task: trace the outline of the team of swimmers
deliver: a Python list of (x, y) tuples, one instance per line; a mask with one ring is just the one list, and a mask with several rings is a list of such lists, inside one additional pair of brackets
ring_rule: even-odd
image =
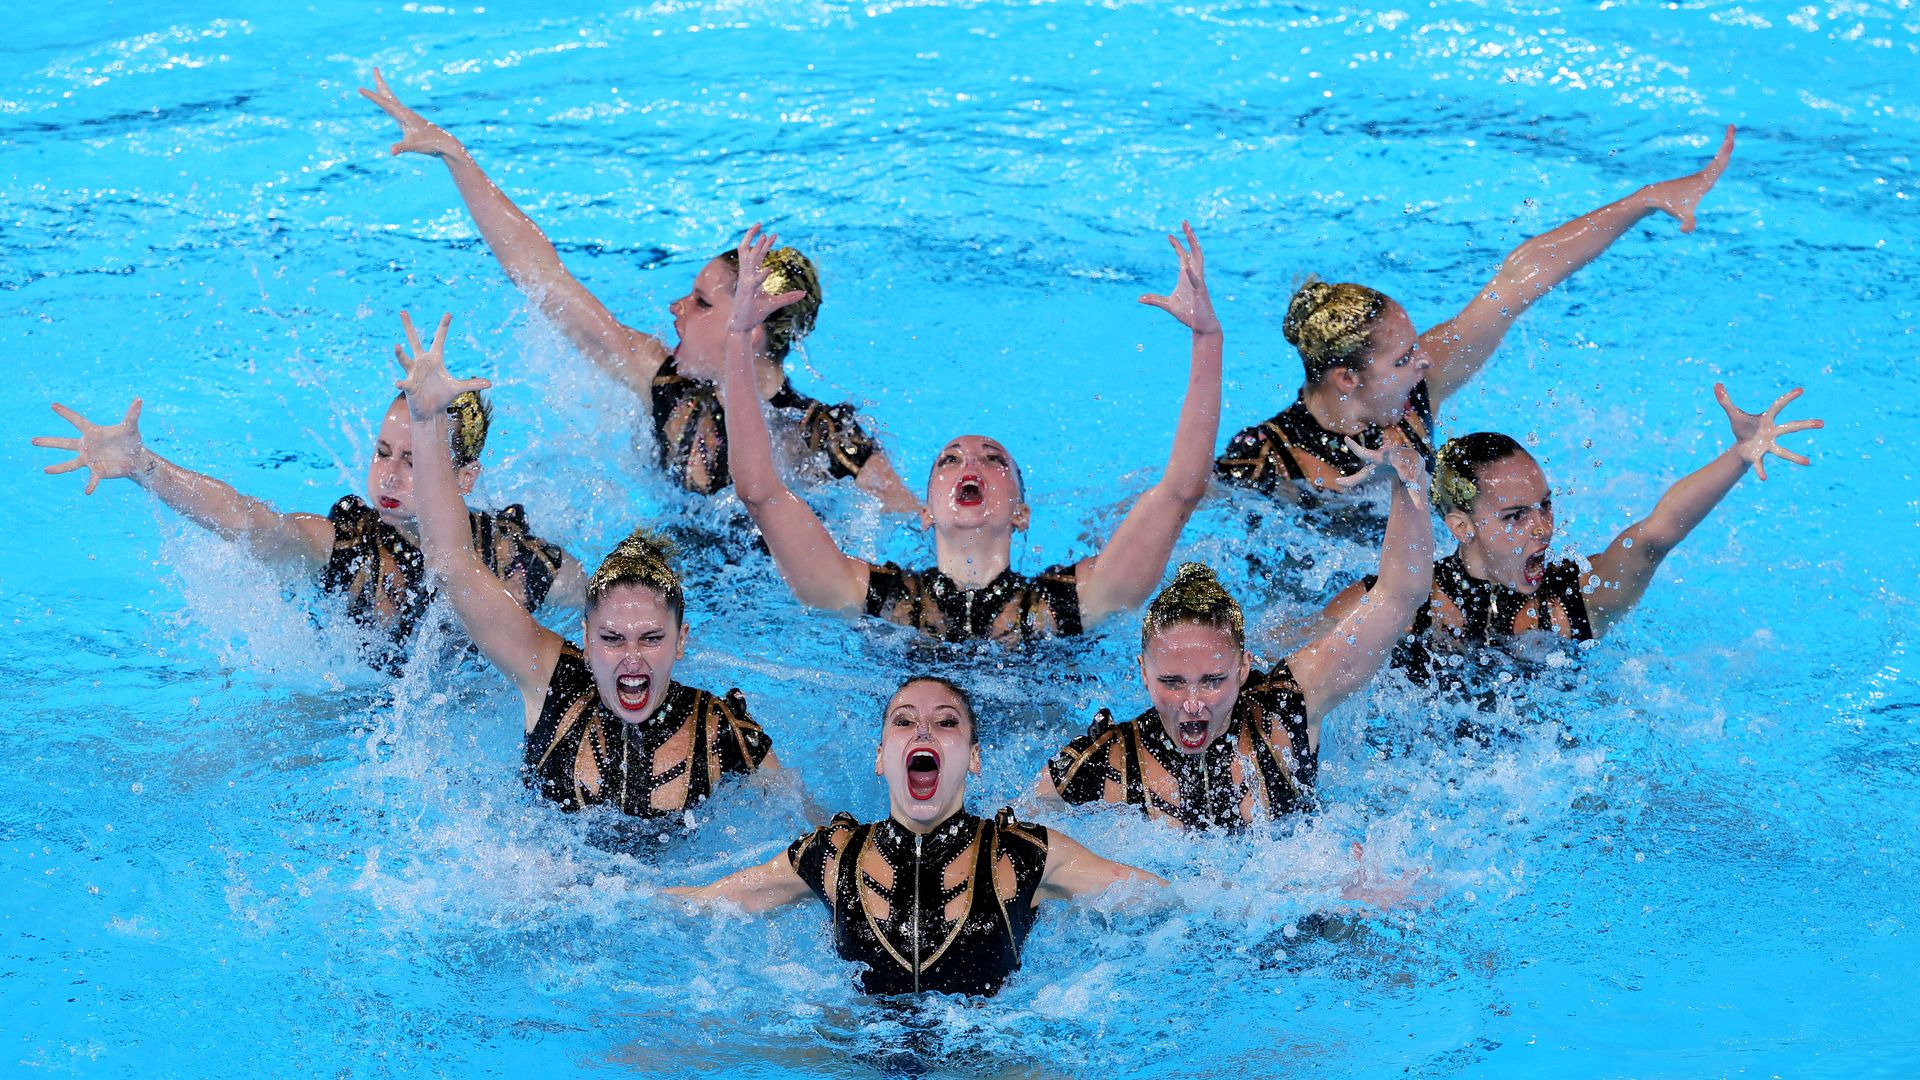
[[(1312, 809), (1323, 718), (1391, 661), (1438, 693), (1472, 688), (1462, 659), (1534, 631), (1574, 640), (1597, 637), (1640, 599), (1664, 557), (1767, 455), (1807, 465), (1777, 440), (1822, 423), (1778, 419), (1799, 389), (1752, 415), (1714, 388), (1733, 430), (1732, 445), (1671, 488), (1647, 517), (1588, 560), (1548, 560), (1555, 527), (1550, 487), (1537, 461), (1508, 435), (1481, 431), (1436, 444), (1434, 409), (1484, 367), (1519, 314), (1650, 214), (1664, 211), (1691, 232), (1697, 205), (1729, 163), (1733, 129), (1705, 170), (1650, 186), (1521, 245), (1458, 316), (1421, 334), (1395, 301), (1364, 285), (1310, 280), (1290, 298), (1283, 329), (1306, 368), (1300, 395), (1275, 417), (1234, 436), (1216, 459), (1224, 335), (1209, 298), (1203, 249), (1190, 226), (1169, 240), (1179, 264), (1171, 293), (1141, 297), (1191, 332), (1189, 376), (1166, 469), (1097, 552), (1026, 577), (1011, 569), (1012, 539), (1030, 514), (1021, 472), (1001, 441), (962, 434), (935, 456), (924, 500), (912, 492), (850, 406), (828, 406), (793, 389), (784, 359), (819, 316), (820, 276), (807, 258), (756, 228), (701, 268), (685, 297), (673, 303), (675, 346), (623, 325), (567, 271), (546, 236), (482, 171), (459, 141), (400, 102), (377, 71), (367, 96), (401, 125), (393, 152), (440, 157), (502, 268), (583, 354), (648, 403), (660, 468), (692, 493), (734, 490), (801, 604), (906, 624), (938, 640), (1016, 647), (1035, 638), (1073, 635), (1146, 603), (1138, 666), (1150, 708), (1121, 723), (1104, 711), (1041, 769), (1033, 804), (1116, 802), (1177, 828), (1233, 828)], [(343, 496), (326, 515), (282, 512), (155, 454), (141, 441), (137, 398), (120, 423), (101, 426), (56, 403), (77, 434), (32, 440), (75, 455), (46, 469), (136, 482), (193, 522), (347, 597), (349, 614), (405, 645), (436, 594), (445, 596), (477, 650), (516, 685), (523, 705), (525, 778), (537, 794), (570, 810), (606, 803), (641, 818), (683, 814), (735, 774), (778, 775), (781, 761), (738, 690), (719, 695), (674, 681), (687, 640), (686, 595), (663, 541), (642, 527), (592, 570), (531, 532), (522, 509), (468, 510), (492, 416), (484, 380), (454, 378), (443, 354), (450, 315), (425, 343), (404, 314), (400, 392), (383, 416), (363, 498)], [(1004, 810), (987, 819), (967, 811), (967, 777), (981, 768), (977, 718), (968, 692), (947, 678), (915, 675), (885, 703), (874, 769), (888, 790), (888, 815), (865, 824), (844, 813), (796, 840), (784, 854), (705, 886), (666, 890), (696, 907), (720, 900), (757, 911), (815, 896), (829, 909), (837, 952), (862, 966), (867, 993), (994, 993), (1013, 972), (1040, 901), (1092, 894), (1124, 881), (1145, 892), (1166, 882)], [(1216, 480), (1369, 524), (1363, 488), (1385, 488), (1379, 572), (1333, 597), (1304, 645), (1257, 671), (1241, 607), (1206, 565), (1185, 562), (1155, 595), (1185, 523)], [(848, 477), (889, 510), (916, 515), (933, 536), (934, 563), (916, 571), (848, 556), (783, 476), (819, 482)], [(544, 605), (584, 611), (578, 644), (546, 628), (533, 614)], [(1458, 547), (1435, 562), (1434, 512)]]

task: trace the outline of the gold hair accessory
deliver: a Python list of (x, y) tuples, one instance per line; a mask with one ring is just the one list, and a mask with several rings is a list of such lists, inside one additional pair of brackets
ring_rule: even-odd
[(590, 597), (597, 597), (615, 585), (632, 583), (646, 586), (669, 596), (680, 595), (682, 588), (681, 581), (669, 562), (674, 548), (668, 540), (642, 527), (621, 541), (604, 559), (588, 581), (587, 592)]
[(1143, 628), (1143, 638), (1149, 638), (1162, 627), (1185, 621), (1216, 622), (1224, 617), (1236, 641), (1244, 640), (1244, 618), (1239, 604), (1219, 582), (1213, 571), (1203, 563), (1189, 562), (1180, 565), (1173, 580), (1150, 604)]
[(456, 464), (463, 466), (478, 460), (483, 450), (490, 424), (491, 408), (478, 392), (469, 390), (460, 394), (449, 404), (448, 412), (453, 421), (452, 444)]
[(1459, 509), (1468, 510), (1478, 498), (1477, 485), (1474, 480), (1451, 470), (1445, 470), (1436, 478), (1435, 483), (1439, 501), (1444, 510)]

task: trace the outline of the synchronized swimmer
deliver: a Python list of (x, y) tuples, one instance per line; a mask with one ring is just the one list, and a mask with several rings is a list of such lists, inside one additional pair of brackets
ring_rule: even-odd
[(1398, 302), (1367, 285), (1309, 280), (1290, 300), (1283, 326), (1284, 337), (1300, 351), (1306, 382), (1293, 404), (1271, 419), (1234, 435), (1214, 465), (1219, 478), (1310, 507), (1363, 487), (1377, 464), (1358, 454), (1348, 440), (1377, 449), (1386, 430), (1397, 430), (1433, 467), (1435, 410), (1480, 372), (1514, 324), (1537, 300), (1594, 260), (1647, 215), (1662, 212), (1676, 219), (1683, 234), (1693, 232), (1697, 205), (1725, 171), (1734, 147), (1734, 128), (1729, 126), (1715, 158), (1697, 173), (1654, 184), (1519, 245), (1504, 261), (1500, 270), (1455, 317), (1421, 333)]
[[(1151, 708), (1122, 723), (1105, 711), (1043, 766), (1034, 789), (1043, 814), (1069, 803), (1115, 803), (1182, 828), (1235, 830), (1312, 811), (1325, 717), (1394, 659), (1430, 692), (1471, 687), (1472, 672), (1449, 658), (1529, 634), (1594, 639), (1636, 605), (1664, 560), (1752, 469), (1765, 481), (1768, 455), (1806, 466), (1779, 438), (1823, 426), (1819, 420), (1779, 421), (1796, 388), (1756, 415), (1737, 409), (1723, 384), (1713, 389), (1732, 426), (1733, 444), (1667, 491), (1650, 514), (1589, 560), (1550, 560), (1555, 527), (1551, 490), (1540, 464), (1513, 438), (1487, 431), (1438, 442), (1435, 409), (1479, 372), (1526, 309), (1654, 212), (1692, 232), (1696, 208), (1731, 160), (1733, 128), (1705, 170), (1642, 189), (1521, 245), (1459, 315), (1422, 334), (1394, 300), (1365, 285), (1310, 280), (1290, 298), (1283, 329), (1305, 364), (1305, 384), (1291, 407), (1232, 438), (1216, 459), (1224, 348), (1195, 231), (1167, 237), (1179, 261), (1174, 289), (1139, 299), (1172, 315), (1189, 333), (1188, 381), (1165, 470), (1097, 552), (1026, 577), (1012, 569), (1013, 540), (1031, 515), (1022, 476), (1004, 443), (971, 433), (952, 439), (932, 461), (924, 501), (910, 490), (850, 406), (828, 406), (793, 389), (785, 360), (818, 319), (823, 293), (815, 265), (756, 226), (699, 270), (686, 296), (673, 302), (674, 346), (622, 324), (566, 269), (548, 238), (481, 170), (462, 143), (400, 102), (377, 71), (366, 95), (401, 126), (393, 151), (438, 157), (505, 273), (581, 353), (646, 403), (659, 466), (687, 491), (709, 496), (731, 486), (802, 606), (902, 623), (943, 642), (988, 642), (1003, 659), (1037, 638), (1079, 636), (1107, 617), (1146, 605), (1137, 668)], [(426, 344), (403, 313), (402, 389), (382, 417), (364, 499), (347, 495), (326, 516), (282, 512), (154, 454), (140, 439), (138, 399), (118, 424), (100, 425), (56, 403), (78, 435), (32, 440), (75, 455), (45, 470), (133, 480), (191, 521), (347, 596), (350, 615), (407, 642), (438, 589), (479, 652), (520, 691), (527, 786), (568, 812), (600, 804), (643, 819), (680, 816), (727, 784), (797, 783), (737, 689), (719, 695), (674, 681), (688, 638), (686, 592), (665, 543), (643, 526), (621, 541), (593, 573), (530, 531), (521, 508), (468, 510), (491, 418), (484, 379), (455, 379), (445, 364), (448, 314)], [(947, 678), (912, 674), (887, 701), (873, 770), (887, 788), (888, 815), (869, 823), (841, 813), (765, 863), (667, 894), (700, 908), (720, 902), (755, 912), (814, 897), (827, 907), (835, 946), (869, 994), (994, 994), (1015, 971), (1040, 904), (1128, 885), (1152, 896), (1168, 882), (1151, 871), (1102, 858), (1055, 829), (1002, 812), (978, 818), (966, 806), (968, 777), (980, 771), (979, 719), (966, 689)], [(1311, 640), (1261, 671), (1247, 645), (1243, 608), (1205, 564), (1189, 562), (1154, 596), (1185, 526), (1217, 477), (1307, 509), (1358, 491), (1380, 475), (1389, 502), (1377, 573), (1335, 595)], [(915, 514), (932, 535), (933, 565), (914, 571), (849, 556), (782, 475), (851, 479), (888, 510)], [(576, 644), (534, 618), (542, 604), (583, 611)], [(1434, 561), (1434, 509), (1458, 547)], [(709, 541), (752, 551), (746, 536)]]
[[(325, 592), (344, 594), (351, 618), (387, 632), (397, 645), (409, 641), (434, 594), (425, 572), (416, 512), (414, 434), (403, 395), (394, 399), (382, 419), (367, 472), (366, 501), (350, 494), (337, 501), (328, 514), (284, 513), (213, 478), (171, 462), (144, 445), (138, 425), (143, 403), (137, 398), (119, 423), (99, 426), (59, 402), (52, 410), (77, 428), (78, 437), (35, 437), (34, 446), (73, 451), (75, 458), (45, 468), (50, 475), (87, 469), (86, 494), (92, 494), (102, 480), (128, 478), (200, 527), (237, 542), (268, 565), (318, 577)], [(467, 540), (477, 562), (524, 614), (545, 605), (577, 609), (585, 599), (586, 580), (577, 561), (532, 533), (518, 504), (495, 511), (469, 514)], [(481, 472), (480, 458), (490, 429), (492, 408), (477, 390), (456, 395), (445, 405), (445, 425), (436, 445), (448, 446), (460, 495), (470, 493)], [(433, 461), (448, 455), (428, 453), (422, 459)]]

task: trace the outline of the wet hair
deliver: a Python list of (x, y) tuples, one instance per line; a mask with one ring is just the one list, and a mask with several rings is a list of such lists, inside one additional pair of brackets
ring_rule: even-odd
[(1503, 434), (1492, 432), (1478, 432), (1449, 440), (1438, 452), (1433, 492), (1435, 506), (1443, 516), (1456, 510), (1470, 512), (1479, 495), (1477, 481), (1485, 467), (1526, 451), (1517, 441)]
[(643, 526), (638, 528), (614, 547), (589, 579), (586, 588), (586, 608), (590, 613), (613, 588), (623, 585), (638, 585), (655, 591), (672, 611), (676, 625), (682, 622), (684, 614), (684, 592), (679, 576), (670, 563), (673, 547), (667, 540)]
[[(767, 274), (761, 290), (770, 296), (801, 289), (806, 294), (793, 303), (768, 315), (763, 324), (769, 352), (776, 361), (784, 362), (793, 343), (813, 330), (823, 299), (822, 288), (816, 268), (797, 248), (785, 247), (771, 250), (763, 261)], [(727, 249), (715, 257), (739, 273), (738, 250)]]
[[(458, 469), (477, 462), (483, 452), (493, 414), (492, 404), (479, 391), (466, 391), (454, 398), (447, 409), (449, 420), (449, 440), (453, 465)], [(394, 405), (404, 403), (405, 394), (398, 394), (393, 400)]]
[[(906, 678), (888, 699), (887, 705), (890, 706), (893, 698), (910, 686), (920, 683), (932, 683), (944, 687), (961, 703), (961, 710), (967, 719), (970, 732), (970, 744), (978, 746), (978, 723), (972, 698), (969, 692), (955, 682), (942, 676), (927, 674), (921, 674)], [(889, 710), (883, 705), (883, 726)]]
[(1197, 624), (1228, 632), (1237, 648), (1244, 648), (1244, 621), (1241, 607), (1219, 582), (1211, 568), (1200, 562), (1185, 562), (1179, 566), (1172, 581), (1149, 604), (1142, 628), (1142, 645), (1143, 651), (1156, 635), (1175, 625)]
[(1347, 282), (1331, 284), (1311, 277), (1293, 293), (1283, 324), (1283, 335), (1301, 354), (1308, 385), (1318, 384), (1336, 368), (1362, 369), (1374, 327), (1391, 302), (1387, 296), (1367, 286)]

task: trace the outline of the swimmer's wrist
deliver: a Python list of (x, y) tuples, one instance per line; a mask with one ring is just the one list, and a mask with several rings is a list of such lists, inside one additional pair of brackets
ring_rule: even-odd
[(161, 459), (143, 446), (133, 455), (132, 466), (128, 476), (143, 487), (148, 485), (161, 464)]

